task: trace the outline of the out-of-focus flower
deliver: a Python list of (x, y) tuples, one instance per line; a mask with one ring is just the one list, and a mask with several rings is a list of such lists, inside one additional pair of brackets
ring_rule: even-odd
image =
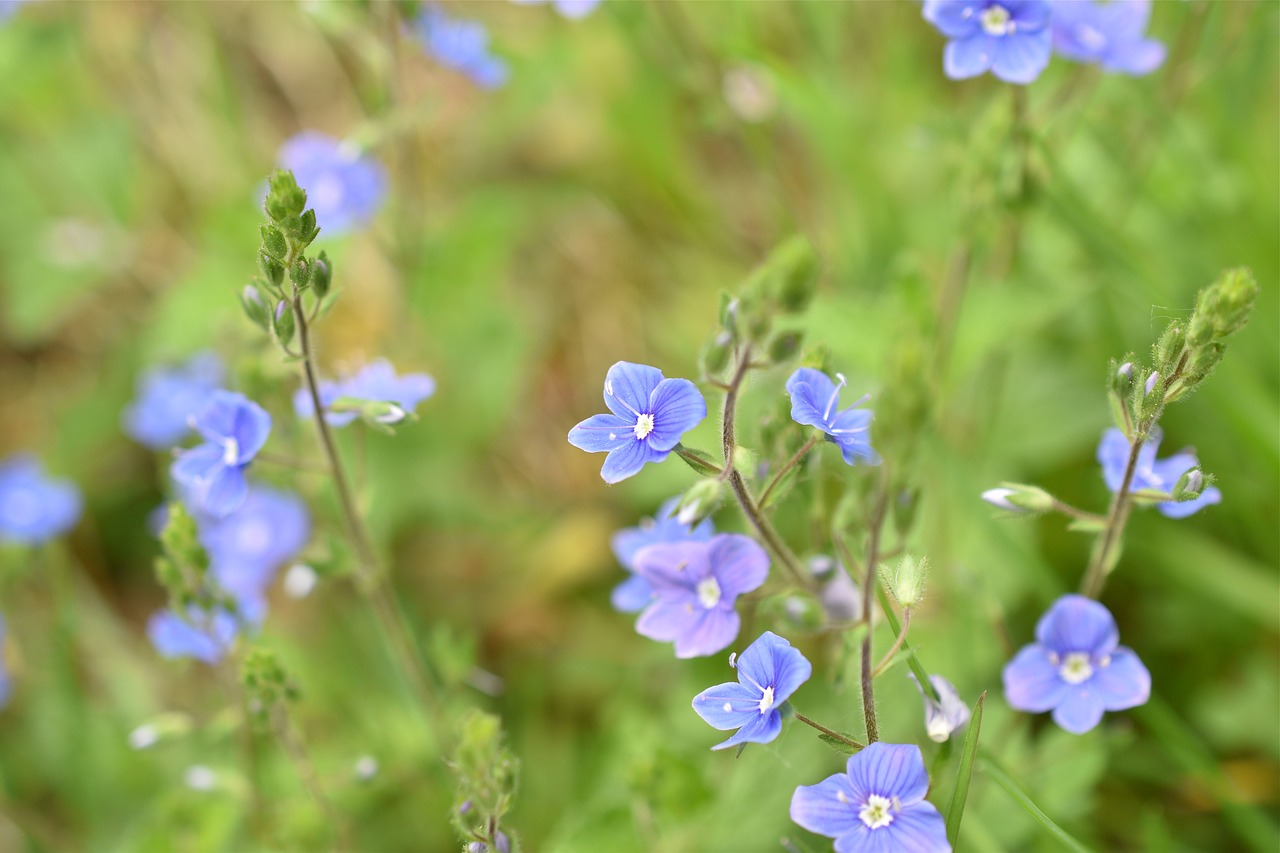
[(2, 23), (14, 15), (20, 6), (24, 5), (31, 0), (0, 0), (0, 23)]
[(793, 794), (790, 810), (791, 819), (805, 829), (835, 839), (836, 853), (948, 853), (952, 849), (947, 839), (945, 823), (937, 809), (925, 799), (929, 783), (919, 746), (875, 742), (848, 758), (846, 773), (833, 775), (814, 786), (799, 786)]
[(490, 53), (488, 33), (483, 25), (474, 21), (453, 19), (437, 8), (431, 7), (424, 10), (410, 25), (412, 33), (431, 57), (444, 66), (464, 74), (481, 88), (496, 89), (505, 83), (509, 75), (507, 64)]
[(711, 655), (727, 647), (737, 636), (741, 620), (734, 608), (737, 597), (760, 587), (768, 575), (769, 558), (754, 540), (739, 534), (720, 534), (705, 542), (695, 541), (655, 544), (641, 549), (634, 557), (636, 571), (651, 584), (655, 597), (639, 618), (635, 629), (642, 635), (663, 642), (674, 642), (676, 657), (683, 658)]
[(292, 137), (281, 147), (278, 158), (283, 168), (292, 171), (299, 186), (307, 192), (307, 205), (315, 210), (317, 225), (326, 233), (335, 236), (365, 225), (382, 205), (387, 191), (387, 176), (380, 163), (354, 145), (314, 131), (304, 131)]
[[(1158, 432), (1151, 435), (1140, 450), (1129, 491), (1150, 490), (1172, 494), (1183, 475), (1200, 465), (1194, 453), (1179, 453), (1162, 460), (1156, 459), (1161, 436)], [(1112, 428), (1105, 431), (1097, 450), (1097, 459), (1101, 466), (1107, 487), (1114, 493), (1119, 489), (1122, 483), (1130, 449), (1129, 441), (1121, 430)], [(1218, 488), (1211, 486), (1199, 493), (1198, 497), (1183, 501), (1171, 500), (1156, 504), (1158, 510), (1165, 516), (1176, 519), (1190, 516), (1205, 506), (1222, 502), (1222, 493)]]
[(731, 737), (711, 749), (718, 750), (744, 743), (769, 743), (781, 732), (781, 715), (779, 708), (800, 685), (807, 681), (812, 673), (811, 663), (784, 638), (766, 631), (737, 658), (738, 681), (721, 684), (707, 689), (693, 699), (692, 706), (702, 719), (718, 730), (738, 729)]
[(755, 123), (764, 121), (773, 115), (777, 106), (777, 95), (775, 86), (767, 70), (752, 65), (741, 65), (729, 69), (725, 72), (722, 82), (722, 91), (726, 102), (734, 114), (746, 122)]
[(171, 470), (172, 476), (193, 498), (197, 509), (215, 517), (225, 516), (235, 511), (244, 501), (249, 491), (243, 471), (265, 443), (271, 428), (271, 417), (266, 411), (240, 394), (219, 390), (212, 393), (204, 408), (193, 418), (193, 425), (206, 442), (180, 453)]
[(1006, 699), (1013, 708), (1032, 713), (1053, 712), (1053, 719), (1062, 728), (1075, 734), (1082, 734), (1097, 726), (1105, 711), (1123, 710), (1144, 704), (1150, 696), (1151, 676), (1132, 649), (1118, 645), (1118, 631), (1114, 619), (1105, 606), (1091, 599), (1075, 594), (1061, 597), (1039, 621), (1036, 628), (1036, 643), (1024, 647), (1004, 668), (1003, 677)]
[(153, 368), (142, 375), (137, 384), (136, 400), (124, 411), (123, 420), (125, 431), (139, 443), (156, 450), (165, 450), (180, 444), (191, 431), (191, 418), (200, 411), (223, 380), (223, 366), (215, 354), (206, 351), (197, 354), (181, 366)]
[(1051, 52), (1050, 6), (1046, 0), (926, 0), (923, 9), (924, 17), (949, 39), (944, 55), (944, 71), (950, 79), (963, 79), (977, 76), (989, 70), (999, 79), (1016, 84), (1026, 84), (1035, 80), (1048, 64)]
[[(585, 17), (595, 10), (602, 0), (550, 0), (551, 4), (562, 17), (569, 19), (580, 19)], [(513, 0), (513, 2), (524, 5), (533, 5), (547, 2), (547, 0)]]
[(28, 454), (18, 454), (0, 463), (0, 541), (29, 545), (41, 544), (71, 529), (79, 519), (82, 509), (82, 501), (78, 489), (69, 481), (47, 478), (38, 460)]
[(601, 470), (602, 478), (608, 483), (616, 483), (639, 472), (646, 463), (663, 461), (680, 441), (682, 435), (702, 421), (707, 413), (705, 400), (694, 384), (687, 379), (666, 379), (658, 368), (619, 361), (608, 370), (604, 387), (604, 402), (613, 414), (596, 415), (581, 422), (570, 431), (568, 439), (572, 445), (591, 453), (607, 452), (608, 456)]
[(1082, 62), (1096, 63), (1106, 70), (1137, 76), (1148, 74), (1158, 68), (1166, 59), (1166, 48), (1161, 42), (1146, 38), (1145, 33), (1150, 19), (1152, 4), (1149, 0), (1111, 0), (1104, 2), (1089, 0), (1055, 0), (1052, 4), (1052, 37), (1054, 50), (1063, 57)]
[(792, 401), (791, 418), (800, 424), (816, 427), (827, 434), (828, 440), (840, 447), (845, 462), (850, 465), (862, 464), (877, 465), (882, 461), (870, 443), (870, 427), (873, 416), (872, 410), (857, 408), (870, 398), (866, 395), (842, 411), (838, 411), (839, 391), (847, 384), (843, 375), (837, 374), (839, 384), (834, 383), (824, 372), (811, 368), (798, 368), (786, 382), (786, 390)]
[(715, 531), (710, 519), (705, 519), (694, 528), (675, 517), (679, 496), (665, 501), (652, 519), (643, 519), (637, 527), (623, 529), (613, 535), (611, 545), (618, 562), (630, 573), (630, 577), (613, 589), (611, 600), (613, 607), (621, 612), (638, 612), (649, 604), (654, 594), (649, 582), (642, 576), (636, 573), (635, 556), (644, 547), (654, 544), (687, 541), (708, 541)]
[[(925, 724), (928, 737), (936, 742), (945, 742), (956, 731), (967, 723), (971, 715), (970, 709), (960, 697), (955, 687), (942, 675), (929, 675), (929, 680), (939, 697), (940, 701), (934, 699), (917, 683), (921, 690), (925, 707)], [(910, 674), (912, 680), (916, 681), (914, 674)]]
[(218, 779), (217, 774), (208, 767), (201, 765), (193, 765), (187, 769), (184, 775), (184, 783), (193, 790), (203, 792), (210, 791), (217, 785)]
[(317, 571), (305, 564), (299, 563), (291, 566), (285, 573), (283, 584), (285, 593), (290, 597), (296, 599), (304, 598), (313, 591), (318, 580)]
[(210, 558), (210, 576), (222, 590), (229, 594), (244, 608), (262, 602), (277, 570), (304, 547), (310, 535), (310, 520), (305, 504), (295, 494), (255, 484), (249, 490), (248, 496), (238, 509), (225, 517), (203, 520), (200, 524), (200, 538)]
[(148, 622), (147, 633), (152, 644), (163, 657), (172, 659), (193, 658), (211, 665), (218, 664), (231, 647), (245, 622), (252, 621), (246, 617), (242, 618), (223, 609), (204, 610), (198, 607), (191, 607), (185, 618), (168, 609), (154, 613)]
[[(326, 420), (335, 427), (341, 427), (349, 424), (361, 415), (356, 406), (335, 412), (330, 409), (343, 397), (353, 401), (373, 401), (393, 404), (401, 410), (401, 416), (390, 422), (402, 420), (405, 413), (413, 412), (419, 403), (433, 395), (436, 386), (434, 379), (427, 374), (415, 373), (398, 376), (393, 366), (386, 359), (379, 359), (365, 366), (354, 374), (336, 382), (321, 381), (318, 388), (321, 404), (326, 410)], [(293, 399), (295, 411), (302, 418), (313, 418), (315, 409), (309, 391), (304, 387), (296, 391)]]

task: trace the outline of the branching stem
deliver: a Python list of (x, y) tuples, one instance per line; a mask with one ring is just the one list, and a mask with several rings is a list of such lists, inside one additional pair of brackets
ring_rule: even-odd
[(798, 712), (793, 712), (795, 719), (813, 728), (826, 735), (847, 745), (856, 750), (865, 749), (865, 745), (820, 724), (808, 717)]

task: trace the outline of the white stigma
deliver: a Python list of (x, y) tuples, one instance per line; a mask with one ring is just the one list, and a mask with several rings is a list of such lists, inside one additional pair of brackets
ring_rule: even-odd
[(885, 827), (892, 823), (894, 819), (891, 810), (893, 803), (891, 799), (878, 795), (870, 794), (858, 816), (867, 827), (874, 830)]
[(772, 709), (774, 700), (774, 689), (771, 685), (764, 688), (762, 697), (758, 705), (759, 711), (762, 716)]
[(1010, 32), (1014, 29), (1014, 25), (1011, 21), (1009, 12), (1003, 7), (997, 4), (989, 7), (983, 11), (980, 17), (980, 21), (983, 29), (987, 34), (995, 36), (1003, 36)]
[(635, 437), (639, 440), (644, 440), (654, 429), (654, 418), (652, 414), (640, 414), (634, 428)]
[(716, 606), (719, 602), (721, 598), (721, 590), (717, 580), (713, 577), (708, 577), (698, 583), (696, 590), (698, 599), (704, 608), (710, 609)]
[(1088, 680), (1092, 677), (1094, 671), (1090, 661), (1089, 654), (1081, 652), (1073, 652), (1067, 654), (1059, 669), (1060, 677), (1069, 684), (1079, 684)]

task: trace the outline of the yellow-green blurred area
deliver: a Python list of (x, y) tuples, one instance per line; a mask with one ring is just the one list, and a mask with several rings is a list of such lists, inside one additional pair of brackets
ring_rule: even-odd
[[(508, 824), (530, 851), (776, 851), (784, 837), (827, 850), (787, 818), (791, 791), (841, 770), (844, 760), (799, 724), (736, 758), (689, 706), (698, 691), (733, 677), (725, 655), (680, 662), (609, 607), (610, 588), (624, 578), (608, 540), (697, 479), (676, 457), (614, 487), (600, 481), (601, 460), (568, 446), (566, 431), (601, 408), (604, 372), (621, 359), (699, 380), (699, 352), (716, 332), (718, 305), (783, 238), (803, 233), (824, 263), (815, 302), (790, 324), (905, 434), (874, 430), (875, 445), (920, 491), (915, 526), (887, 544), (930, 557), (929, 593), (909, 637), (928, 671), (946, 674), (970, 704), (988, 690), (982, 744), (1055, 822), (1097, 850), (1275, 850), (1280, 802), (1278, 639), (1280, 155), (1276, 3), (1156, 3), (1150, 33), (1170, 47), (1164, 67), (1138, 79), (1056, 59), (1020, 100), (994, 77), (952, 83), (942, 73), (943, 40), (912, 3), (604, 2), (590, 17), (569, 21), (544, 4), (451, 3), (448, 13), (484, 22), (511, 80), (491, 92), (436, 64), (402, 28), (411, 7), (389, 2), (49, 3), (24, 4), (0, 29), (0, 457), (27, 450), (84, 490), (87, 511), (71, 535), (41, 551), (0, 551), (12, 701), (0, 715), (0, 850), (184, 851), (317, 850), (336, 840), (279, 742), (244, 725), (234, 668), (162, 660), (145, 639), (146, 617), (164, 603), (147, 516), (165, 498), (167, 458), (133, 444), (119, 424), (141, 372), (211, 347), (277, 423), (267, 449), (318, 462), (314, 429), (291, 410), (298, 373), (242, 314), (237, 293), (255, 273), (261, 198), (280, 144), (303, 129), (356, 140), (389, 169), (390, 197), (368, 229), (316, 242), (333, 257), (341, 300), (315, 330), (326, 375), (381, 357), (436, 378), (439, 390), (394, 437), (348, 428), (339, 443), (407, 614), (434, 658), (461, 687), (447, 700), (452, 715), (477, 706), (501, 715), (523, 777)], [(1074, 505), (1103, 513), (1109, 498), (1093, 453), (1109, 421), (1108, 360), (1145, 351), (1171, 319), (1189, 316), (1196, 291), (1230, 266), (1251, 266), (1262, 288), (1255, 314), (1201, 390), (1165, 416), (1163, 452), (1193, 446), (1225, 499), (1184, 521), (1136, 511), (1104, 601), (1153, 675), (1153, 701), (1079, 737), (1007, 708), (999, 672), (1051, 602), (1079, 585), (1092, 541), (1057, 517), (1000, 520), (978, 494), (1004, 480), (1038, 483)], [(311, 763), (358, 851), (455, 851), (445, 733), (405, 697), (354, 585), (336, 576), (299, 601), (276, 594), (259, 643), (276, 651), (302, 692), (291, 712)], [(815, 676), (792, 699), (805, 714), (849, 733), (862, 730), (857, 663), (836, 638), (780, 629), (815, 663)], [(963, 850), (1057, 851), (1062, 845), (979, 769), (963, 824)], [(258, 463), (254, 475), (305, 494), (317, 528), (305, 560), (340, 576), (342, 521), (326, 478)], [(882, 737), (940, 753), (925, 737), (918, 690), (896, 664), (876, 684)], [(760, 418), (785, 408), (790, 361), (755, 376), (739, 411), (742, 444), (754, 450)], [(800, 555), (831, 552), (809, 490), (797, 489), (779, 505), (777, 526)], [(824, 446), (809, 476), (840, 490), (869, 490), (877, 476)], [(720, 393), (703, 383), (712, 414), (685, 442), (717, 455)], [(955, 780), (955, 749), (938, 761), (931, 798), (944, 808)], [(172, 731), (149, 749), (131, 749), (128, 733), (162, 715)], [(213, 791), (186, 784), (193, 765), (216, 773)], [(718, 529), (744, 530), (732, 504), (715, 515)], [(354, 769), (363, 755), (379, 763), (369, 780)]]

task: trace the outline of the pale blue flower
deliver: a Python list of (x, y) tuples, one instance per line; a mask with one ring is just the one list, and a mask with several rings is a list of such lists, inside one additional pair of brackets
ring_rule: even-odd
[[(1183, 474), (1200, 466), (1194, 453), (1182, 452), (1161, 460), (1156, 458), (1161, 436), (1158, 431), (1151, 435), (1140, 450), (1129, 491), (1150, 490), (1171, 494)], [(1130, 449), (1129, 441), (1121, 430), (1112, 428), (1105, 431), (1097, 450), (1097, 458), (1102, 468), (1107, 487), (1114, 493), (1119, 489), (1122, 483)], [(1184, 501), (1167, 501), (1156, 504), (1157, 509), (1166, 517), (1178, 519), (1188, 517), (1206, 506), (1221, 503), (1222, 491), (1212, 486), (1203, 490), (1198, 497)]]
[(307, 192), (307, 206), (315, 210), (317, 224), (324, 233), (335, 236), (362, 226), (370, 220), (381, 206), (387, 193), (387, 176), (381, 164), (353, 144), (313, 131), (304, 131), (290, 138), (280, 149), (279, 158), (282, 167), (291, 171), (300, 187)]
[(503, 86), (509, 75), (506, 63), (490, 52), (488, 32), (479, 22), (451, 18), (437, 7), (428, 7), (409, 26), (428, 54), (442, 65), (465, 75), (482, 88), (493, 89)]
[(962, 79), (977, 76), (989, 70), (998, 78), (1011, 83), (1026, 84), (1035, 80), (1048, 64), (1051, 52), (1050, 9), (1046, 0), (924, 0), (923, 16), (949, 39), (944, 55), (944, 71), (950, 79)]
[[(436, 385), (432, 377), (423, 373), (397, 375), (394, 367), (386, 359), (379, 359), (365, 366), (353, 375), (335, 382), (321, 381), (317, 389), (322, 404), (326, 409), (326, 421), (337, 428), (349, 424), (359, 417), (359, 412), (351, 409), (340, 411), (328, 411), (340, 398), (391, 403), (400, 408), (404, 413), (413, 412), (419, 403), (433, 395)], [(308, 389), (304, 387), (295, 392), (293, 400), (295, 411), (302, 418), (314, 417), (314, 404)]]
[(729, 739), (711, 748), (717, 750), (745, 743), (769, 743), (781, 732), (782, 723), (779, 708), (812, 674), (811, 663), (784, 638), (767, 631), (736, 658), (738, 681), (721, 684), (707, 689), (693, 699), (692, 708), (715, 729), (723, 730), (738, 729)]
[(929, 676), (929, 681), (940, 698), (936, 700), (921, 688), (913, 672), (909, 674), (912, 680), (920, 687), (924, 702), (926, 732), (931, 740), (941, 743), (949, 739), (951, 735), (967, 723), (971, 715), (969, 707), (960, 697), (958, 692), (952, 683), (943, 676), (934, 674)]
[(704, 519), (696, 528), (682, 522), (675, 515), (680, 498), (678, 496), (665, 502), (652, 519), (643, 519), (637, 527), (623, 529), (614, 534), (611, 541), (613, 551), (620, 564), (630, 573), (630, 577), (613, 589), (611, 600), (613, 607), (622, 612), (638, 612), (648, 605), (653, 598), (653, 591), (648, 581), (635, 570), (635, 556), (642, 548), (653, 544), (686, 541), (708, 541), (715, 532), (710, 519)]
[(233, 645), (241, 630), (253, 621), (243, 615), (239, 616), (223, 609), (206, 610), (194, 606), (189, 609), (185, 619), (169, 609), (157, 612), (149, 619), (147, 629), (148, 637), (161, 656), (169, 659), (193, 658), (211, 665), (219, 663)]
[(224, 371), (220, 360), (214, 353), (206, 351), (197, 354), (180, 366), (153, 368), (139, 378), (135, 400), (124, 412), (123, 419), (125, 431), (139, 443), (156, 450), (165, 450), (180, 444), (191, 431), (191, 419), (207, 402), (211, 395), (222, 384)]
[(838, 385), (824, 373), (812, 368), (798, 368), (785, 383), (792, 402), (791, 416), (798, 424), (816, 427), (827, 434), (828, 440), (840, 447), (844, 461), (850, 465), (862, 464), (877, 465), (882, 460), (870, 444), (870, 428), (874, 412), (859, 407), (870, 398), (867, 394), (843, 410), (839, 410), (839, 391), (847, 384), (843, 375), (837, 373)]
[(244, 501), (248, 491), (244, 470), (265, 443), (271, 428), (271, 417), (266, 411), (240, 394), (220, 390), (214, 392), (205, 406), (193, 419), (193, 426), (206, 442), (179, 454), (171, 470), (172, 476), (185, 491), (195, 508), (216, 517), (225, 516), (236, 510)]
[(253, 484), (240, 508), (225, 517), (199, 520), (200, 540), (210, 559), (209, 575), (218, 587), (236, 600), (242, 610), (256, 611), (265, 601), (266, 593), (279, 569), (305, 546), (310, 536), (310, 520), (305, 503), (293, 493)]
[(1111, 0), (1104, 2), (1089, 0), (1055, 0), (1052, 4), (1052, 30), (1054, 51), (1068, 59), (1098, 64), (1106, 70), (1137, 76), (1147, 74), (1158, 68), (1165, 60), (1167, 48), (1160, 42), (1146, 38), (1145, 34), (1150, 18), (1152, 7), (1150, 0)]
[(32, 456), (20, 453), (0, 463), (0, 541), (28, 545), (41, 544), (70, 530), (78, 520), (82, 511), (82, 500), (78, 489), (70, 481), (48, 478), (39, 462)]

